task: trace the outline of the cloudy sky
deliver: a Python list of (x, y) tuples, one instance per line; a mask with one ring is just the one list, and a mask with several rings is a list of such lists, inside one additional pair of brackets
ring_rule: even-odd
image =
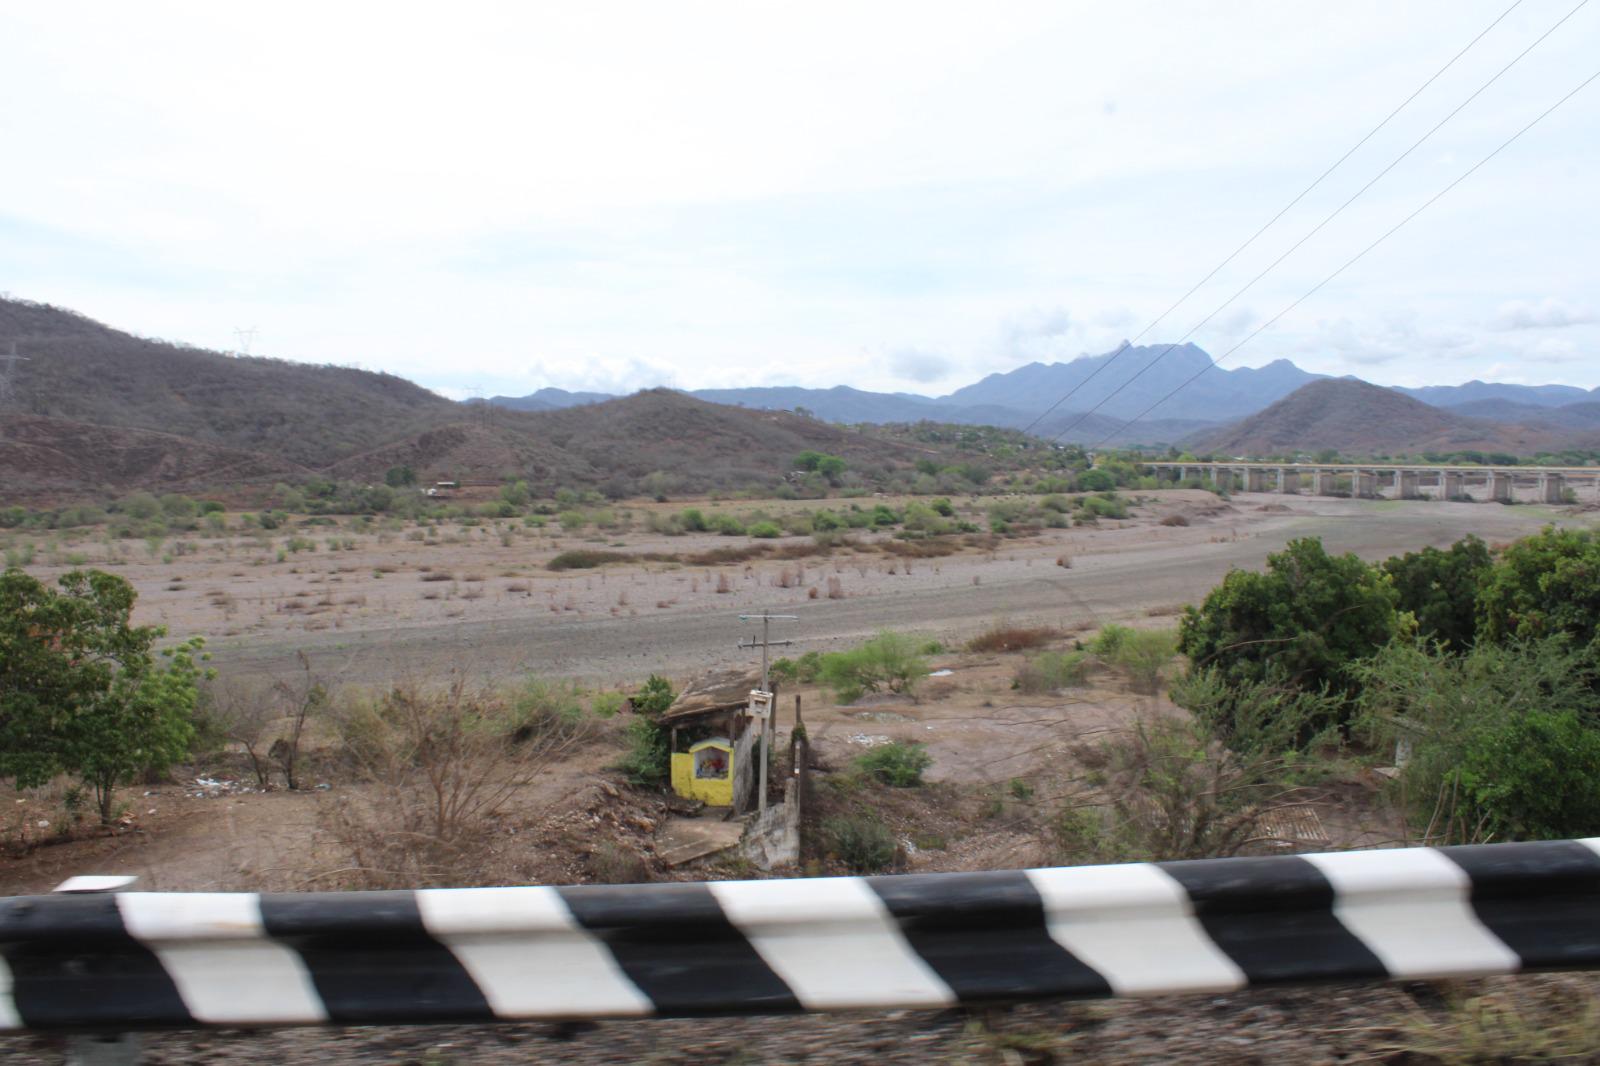
[[(256, 354), (392, 370), (453, 396), (527, 393), (545, 385), (587, 389), (795, 384), (940, 393), (1031, 360), (1066, 359), (1132, 338), (1504, 11), (1512, 0), (1039, 3), (736, 3), (433, 4), (16, 3), (0, 11), (0, 293), (61, 304), (138, 333), (233, 350), (249, 326)], [(1595, 82), (1345, 274), (1229, 358), (1228, 366), (1289, 358), (1309, 369), (1396, 384), (1495, 380), (1600, 384), (1600, 85)], [(1191, 338), (1219, 355), (1600, 68), (1600, 2), (1580, 10), (1315, 237), (1201, 328), (1194, 327), (1577, 4), (1574, 0), (1526, 0), (1248, 251), (1143, 337), (1145, 342)]]

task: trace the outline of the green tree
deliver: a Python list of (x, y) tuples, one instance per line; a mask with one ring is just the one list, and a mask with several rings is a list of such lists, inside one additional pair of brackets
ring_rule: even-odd
[(165, 768), (184, 754), (191, 738), (200, 670), (194, 661), (201, 644), (198, 638), (154, 656), (152, 646), (165, 630), (129, 625), (136, 592), (124, 579), (99, 571), (74, 571), (61, 577), (57, 592), (17, 569), (0, 574), (0, 772), (21, 787), (39, 786), (60, 772), (73, 773), (94, 787), (102, 821), (110, 821), (115, 785), (131, 773)]
[(1538, 839), (1588, 836), (1600, 830), (1600, 686), (1595, 685), (1600, 666), (1562, 634), (1552, 638), (1501, 645), (1485, 641), (1459, 656), (1422, 641), (1396, 640), (1371, 659), (1351, 667), (1363, 685), (1358, 730), (1380, 750), (1395, 744), (1409, 749), (1400, 781), (1411, 812), (1431, 826), (1429, 837), (1443, 843), (1491, 839)]
[(1389, 558), (1381, 565), (1396, 591), (1398, 608), (1412, 613), (1417, 621), (1419, 636), (1446, 643), (1452, 649), (1462, 651), (1472, 646), (1477, 628), (1476, 612), (1480, 586), (1491, 564), (1488, 548), (1478, 537), (1470, 535), (1443, 551), (1427, 546), (1422, 551)]
[(1396, 634), (1398, 627), (1394, 590), (1378, 571), (1353, 554), (1329, 556), (1318, 537), (1291, 540), (1284, 551), (1268, 555), (1266, 572), (1232, 570), (1199, 608), (1187, 607), (1180, 622), (1178, 647), (1197, 669), (1212, 669), (1228, 684), (1241, 687), (1266, 683), (1350, 698), (1360, 687), (1347, 668), (1353, 661), (1372, 655)]
[(392, 488), (400, 488), (416, 484), (416, 475), (412, 468), (405, 465), (390, 467), (385, 474), (385, 483)]
[(1516, 639), (1535, 639), (1558, 633), (1568, 634), (1576, 648), (1587, 648), (1591, 657), (1600, 657), (1600, 537), (1592, 531), (1547, 527), (1541, 533), (1519, 540), (1505, 549), (1488, 572), (1479, 597), (1479, 639), (1501, 642)]

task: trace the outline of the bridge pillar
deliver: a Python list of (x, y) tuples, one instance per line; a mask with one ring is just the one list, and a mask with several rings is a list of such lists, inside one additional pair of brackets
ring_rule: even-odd
[(1513, 478), (1509, 473), (1498, 471), (1491, 471), (1488, 478), (1490, 498), (1496, 501), (1506, 503), (1513, 502)]
[(1444, 499), (1458, 499), (1465, 497), (1464, 478), (1460, 471), (1446, 471), (1441, 474), (1441, 494)]
[(1314, 494), (1328, 496), (1333, 494), (1336, 488), (1336, 475), (1333, 471), (1317, 470), (1314, 474)]
[(1541, 475), (1539, 485), (1539, 498), (1541, 502), (1550, 504), (1563, 502), (1563, 494), (1565, 486), (1565, 477), (1558, 473), (1546, 473)]
[(1255, 467), (1249, 467), (1246, 472), (1246, 489), (1250, 492), (1265, 492), (1265, 471)]
[(1415, 499), (1419, 497), (1419, 473), (1414, 470), (1402, 470), (1397, 473), (1398, 489), (1398, 499)]
[(1353, 491), (1355, 496), (1359, 498), (1373, 498), (1377, 496), (1377, 477), (1372, 471), (1356, 471), (1353, 476)]

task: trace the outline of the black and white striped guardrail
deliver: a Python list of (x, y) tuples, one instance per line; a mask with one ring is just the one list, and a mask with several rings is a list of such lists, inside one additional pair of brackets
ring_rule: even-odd
[(522, 887), (309, 894), (74, 894), (0, 899), (0, 1029), (138, 1029), (215, 1025), (382, 1024), (941, 1006), (1048, 998), (1220, 991), (1287, 981), (1453, 977), (1545, 969), (1600, 969), (1600, 842), (1591, 840), (955, 874), (625, 886)]

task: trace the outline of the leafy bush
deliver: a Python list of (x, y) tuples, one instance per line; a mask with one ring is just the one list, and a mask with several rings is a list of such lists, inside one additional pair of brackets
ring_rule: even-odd
[(933, 758), (921, 743), (896, 741), (872, 749), (856, 758), (853, 764), (863, 773), (889, 786), (901, 788), (917, 787), (923, 784), (922, 775), (933, 764)]
[(747, 532), (745, 524), (731, 514), (722, 513), (714, 516), (711, 522), (712, 527), (720, 536), (744, 536)]
[(781, 682), (792, 683), (798, 680), (799, 668), (797, 663), (792, 659), (785, 657), (781, 657), (771, 663), (769, 670), (771, 677)]
[(1600, 658), (1600, 537), (1592, 531), (1548, 527), (1539, 534), (1521, 539), (1506, 548), (1488, 571), (1479, 600), (1480, 640), (1536, 639), (1559, 633), (1569, 634), (1575, 648), (1588, 648), (1592, 657)]
[(601, 718), (611, 718), (616, 716), (621, 710), (625, 702), (625, 698), (622, 693), (613, 691), (596, 693), (590, 700), (590, 710), (597, 716)]
[(821, 826), (827, 851), (842, 861), (853, 873), (868, 874), (880, 872), (893, 865), (898, 847), (895, 837), (880, 819), (870, 813), (826, 818)]
[(1291, 540), (1284, 551), (1268, 556), (1266, 573), (1232, 570), (1199, 608), (1187, 607), (1180, 622), (1178, 646), (1196, 668), (1216, 668), (1230, 685), (1270, 683), (1352, 697), (1360, 687), (1347, 667), (1385, 646), (1398, 630), (1394, 590), (1378, 571), (1352, 553), (1329, 557), (1318, 538)]
[(771, 521), (762, 521), (752, 524), (748, 529), (748, 535), (754, 538), (765, 539), (773, 539), (781, 536), (783, 531), (777, 524)]
[(1417, 621), (1419, 636), (1444, 642), (1457, 651), (1470, 648), (1475, 638), (1477, 625), (1476, 612), (1480, 586), (1492, 563), (1485, 543), (1475, 536), (1467, 536), (1444, 551), (1429, 546), (1418, 552), (1389, 558), (1382, 565), (1396, 592), (1398, 609), (1411, 612)]
[(1083, 651), (1065, 651), (1061, 652), (1045, 652), (1030, 658), (1016, 670), (1014, 677), (1014, 687), (1029, 694), (1039, 694), (1058, 690), (1062, 688), (1085, 684), (1089, 662), (1088, 656)]
[(1419, 641), (1397, 641), (1356, 669), (1364, 685), (1359, 725), (1366, 740), (1384, 749), (1401, 741), (1412, 748), (1400, 778), (1415, 815), (1431, 824), (1429, 836), (1447, 841), (1584, 837), (1600, 829), (1600, 673), (1594, 660), (1563, 636), (1507, 646), (1483, 642), (1464, 655), (1453, 655)]
[(1077, 482), (1079, 488), (1084, 491), (1097, 492), (1112, 491), (1116, 486), (1116, 481), (1112, 474), (1102, 469), (1091, 469), (1084, 471), (1078, 475)]
[(865, 693), (883, 690), (910, 693), (917, 681), (928, 673), (927, 661), (917, 653), (915, 640), (904, 634), (885, 631), (857, 648), (842, 652), (828, 653), (821, 657), (818, 678), (833, 690), (836, 699), (842, 703), (852, 703)]
[(1103, 628), (1091, 645), (1091, 650), (1109, 664), (1125, 670), (1138, 688), (1151, 692), (1158, 690), (1162, 672), (1177, 651), (1177, 637), (1173, 630), (1143, 630), (1112, 624)]
[(675, 695), (669, 681), (653, 673), (633, 696), (633, 706), (637, 714), (628, 723), (623, 734), (627, 748), (625, 754), (613, 768), (623, 773), (631, 785), (642, 787), (662, 787), (670, 778), (670, 730), (661, 725), (660, 716), (672, 705)]

